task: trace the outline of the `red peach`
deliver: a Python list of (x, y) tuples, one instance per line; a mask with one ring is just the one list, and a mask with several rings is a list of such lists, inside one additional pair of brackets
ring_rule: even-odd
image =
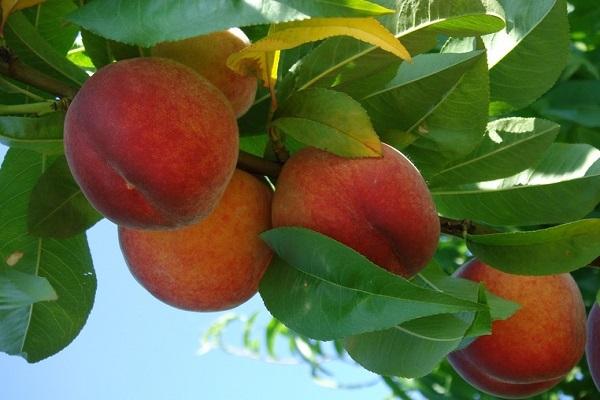
[(96, 209), (117, 224), (132, 227), (147, 228), (176, 227), (194, 222), (208, 215), (214, 208), (221, 197), (232, 174), (237, 160), (238, 144), (237, 124), (227, 100), (213, 85), (189, 68), (170, 60), (154, 58), (138, 58), (116, 62), (101, 69), (87, 81), (75, 97), (66, 114), (64, 141), (67, 159), (72, 173), (85, 195)]
[(137, 230), (119, 227), (119, 237), (122, 251), (133, 276), (159, 300), (178, 308), (197, 311), (216, 311), (234, 307), (244, 302), (257, 292), (259, 283), (272, 257), (272, 252), (258, 235), (270, 227), (270, 209), (272, 193), (268, 187), (250, 174), (236, 170), (222, 199), (215, 211), (199, 223), (175, 230), (162, 231)]
[(273, 203), (273, 226), (296, 226), (309, 228), (331, 237), (358, 251), (375, 263), (395, 273), (408, 277), (414, 275), (428, 263), (436, 249), (440, 231), (440, 226), (432, 198), (421, 175), (409, 160), (391, 146), (383, 145), (383, 158), (343, 158), (315, 148), (306, 148), (293, 155), (285, 164), (279, 177)]
[(240, 75), (227, 67), (226, 62), (229, 56), (247, 47), (250, 43), (248, 37), (239, 28), (233, 28), (226, 31), (215, 32), (178, 41), (158, 43), (151, 51), (153, 56), (169, 58), (187, 65), (195, 70), (207, 79), (223, 92), (230, 102), (235, 113), (238, 118), (244, 114), (250, 108), (254, 101), (257, 88), (257, 77)]
[[(474, 376), (474, 385), (489, 393), (501, 395), (503, 390), (502, 385), (494, 383), (525, 385), (520, 388), (526, 393), (531, 390), (560, 381), (577, 363), (583, 354), (585, 342), (585, 311), (583, 301), (576, 283), (568, 273), (548, 276), (528, 276), (508, 274), (491, 267), (476, 259), (465, 264), (456, 272), (456, 276), (479, 282), (483, 282), (488, 290), (499, 296), (518, 303), (522, 306), (515, 314), (506, 320), (493, 321), (491, 335), (479, 337), (467, 347), (449, 355), (448, 360), (467, 381)], [(519, 391), (517, 387), (513, 387), (515, 396)], [(490, 385), (486, 386), (486, 380)]]

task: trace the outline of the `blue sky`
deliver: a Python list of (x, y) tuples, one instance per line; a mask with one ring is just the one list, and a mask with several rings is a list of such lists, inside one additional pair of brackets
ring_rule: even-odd
[[(320, 387), (312, 383), (307, 365), (282, 366), (230, 355), (216, 349), (200, 357), (197, 352), (200, 335), (223, 313), (194, 313), (177, 310), (161, 303), (144, 290), (131, 276), (119, 251), (116, 226), (104, 219), (87, 233), (98, 280), (98, 288), (94, 307), (82, 332), (68, 347), (56, 355), (37, 364), (29, 364), (19, 358), (0, 354), (0, 399), (13, 400), (55, 399), (59, 400), (198, 399), (331, 399), (336, 400), (369, 399), (383, 399), (390, 393), (383, 384), (359, 390), (337, 390)], [(252, 300), (232, 311), (248, 315), (260, 310), (263, 322), (269, 317), (258, 294)], [(358, 382), (368, 381), (376, 376), (358, 368), (344, 368), (340, 371), (345, 381)], [(8, 148), (0, 145), (0, 162)], [(237, 337), (239, 331), (234, 328), (232, 336)]]

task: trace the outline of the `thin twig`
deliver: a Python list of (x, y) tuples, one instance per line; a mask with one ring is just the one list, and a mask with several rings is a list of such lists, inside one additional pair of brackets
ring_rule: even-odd
[(0, 74), (1, 74), (27, 84), (31, 85), (59, 97), (73, 97), (76, 93), (78, 89), (67, 84), (23, 63), (19, 59), (11, 50), (6, 47), (0, 47)]
[(265, 175), (270, 177), (275, 178), (279, 175), (282, 165), (276, 162), (270, 161), (246, 152), (240, 150), (238, 158), (238, 162), (237, 166), (241, 169), (248, 172), (256, 174)]

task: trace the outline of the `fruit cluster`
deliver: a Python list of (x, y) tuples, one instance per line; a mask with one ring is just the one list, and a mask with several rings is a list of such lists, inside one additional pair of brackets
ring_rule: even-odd
[[(72, 101), (65, 122), (65, 149), (71, 172), (94, 207), (119, 226), (120, 244), (129, 268), (138, 281), (157, 298), (180, 309), (200, 311), (222, 310), (237, 306), (257, 292), (258, 285), (273, 255), (258, 235), (274, 226), (300, 226), (310, 228), (344, 243), (393, 273), (409, 278), (419, 272), (434, 255), (440, 233), (439, 220), (427, 185), (414, 165), (398, 151), (384, 144), (381, 158), (349, 159), (310, 147), (297, 152), (284, 165), (273, 192), (267, 182), (236, 168), (239, 138), (236, 120), (252, 106), (257, 86), (256, 79), (237, 75), (226, 67), (226, 58), (250, 43), (240, 30), (235, 29), (176, 42), (162, 43), (152, 49), (152, 57), (123, 60), (105, 67), (92, 76)], [(581, 296), (570, 274), (534, 277), (509, 275), (475, 260), (458, 269), (456, 276), (484, 283), (491, 292), (519, 303), (522, 309), (506, 321), (494, 321), (492, 335), (480, 337), (467, 347), (450, 354), (449, 360), (459, 374), (482, 391), (509, 398), (522, 398), (542, 392), (559, 383), (581, 358), (586, 340), (585, 310)], [(597, 306), (591, 317), (588, 352), (600, 361), (600, 315)], [(595, 378), (600, 374), (600, 367), (590, 361)]]

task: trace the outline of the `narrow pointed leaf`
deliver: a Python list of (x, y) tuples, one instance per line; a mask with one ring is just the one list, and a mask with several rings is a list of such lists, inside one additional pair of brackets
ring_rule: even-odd
[(485, 306), (479, 304), (415, 285), (403, 278), (378, 267), (356, 252), (331, 238), (303, 228), (278, 228), (264, 233), (262, 237), (282, 258), (276, 257), (261, 282), (260, 292), (265, 304), (272, 314), (290, 328), (306, 336), (322, 340), (330, 340), (364, 332), (388, 328), (409, 320), (429, 315), (480, 310)]
[[(71, 84), (80, 85), (87, 80), (88, 76), (84, 71), (66, 59), (62, 53), (51, 45), (47, 41), (30, 21), (21, 13), (12, 15), (7, 24), (9, 45), (14, 42), (26, 49), (29, 54), (31, 54), (32, 66), (36, 66), (41, 65), (43, 69), (62, 79)], [(17, 47), (17, 54), (21, 54)], [(12, 48), (16, 47), (11, 45)]]
[(60, 154), (64, 151), (63, 146), (63, 136), (64, 114), (60, 113), (53, 113), (48, 115), (40, 117), (26, 117), (4, 116), (0, 117), (0, 143), (11, 147), (35, 151), (49, 155)]
[(294, 48), (305, 43), (313, 42), (336, 36), (349, 36), (353, 38), (370, 44), (380, 48), (402, 59), (410, 59), (410, 55), (403, 45), (382, 25), (375, 18), (316, 18), (307, 20), (282, 23), (274, 26), (267, 36), (229, 57), (227, 64), (230, 68), (244, 75), (255, 74), (267, 83), (269, 74), (272, 79), (278, 77), (270, 69), (275, 63), (273, 54), (278, 51)]
[[(334, 88), (349, 93), (357, 99), (382, 87), (395, 75), (400, 59), (376, 47), (345, 37), (337, 37), (326, 40), (301, 60), (292, 73), (287, 78), (287, 87), (284, 97), (295, 91), (317, 86)], [(432, 7), (429, 0), (415, 0), (398, 2), (394, 0), (384, 0), (379, 3), (397, 11), (393, 14), (378, 18), (406, 47), (413, 56), (435, 47), (437, 34), (460, 37), (479, 35), (495, 32), (504, 28), (503, 11), (500, 5), (494, 0), (439, 1)]]
[(475, 185), (444, 189), (434, 189), (432, 193), (439, 213), (447, 217), (479, 221), (494, 225), (514, 225), (519, 226), (564, 223), (583, 218), (595, 208), (600, 200), (600, 151), (589, 145), (555, 143), (549, 149), (537, 166), (510, 177), (496, 181), (486, 182)]
[(506, 30), (482, 37), (489, 51), (491, 102), (490, 109), (492, 113), (500, 113), (527, 106), (552, 87), (566, 64), (568, 55), (569, 41), (566, 0), (542, 0), (530, 2), (524, 2), (520, 0), (499, 0), (505, 10), (507, 22)]
[(450, 164), (440, 171), (427, 178), (430, 187), (455, 185), (492, 180), (510, 176), (536, 164), (541, 158), (557, 136), (560, 126), (552, 122), (539, 119), (527, 118), (510, 118), (494, 121), (488, 124), (487, 133), (484, 139), (474, 151), (465, 157)]
[(370, 1), (362, 0), (318, 0), (314, 1), (294, 0), (250, 0), (242, 1), (186, 0), (175, 2), (165, 2), (161, 0), (95, 0), (89, 2), (71, 15), (69, 19), (90, 31), (107, 38), (126, 43), (149, 47), (159, 42), (177, 40), (221, 30), (227, 29), (233, 26), (242, 27), (252, 25), (277, 23), (305, 19), (309, 17), (354, 17), (375, 16), (390, 13), (392, 10)]
[(549, 228), (533, 231), (504, 233), (485, 235), (467, 235), (467, 244), (472, 253), (483, 261), (499, 269), (512, 274), (535, 275), (549, 275), (570, 272), (587, 265), (596, 258), (600, 256), (600, 219), (585, 219)]

